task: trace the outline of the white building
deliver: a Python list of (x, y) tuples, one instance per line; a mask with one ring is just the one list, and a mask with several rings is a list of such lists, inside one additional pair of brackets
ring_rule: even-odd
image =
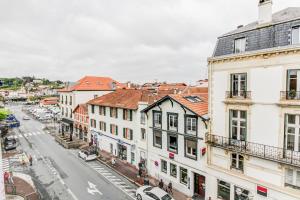
[(108, 77), (85, 76), (81, 79), (74, 84), (76, 85), (69, 86), (65, 88), (58, 91), (60, 98), (60, 103), (62, 122), (61, 128), (61, 132), (66, 132), (73, 133), (74, 124), (73, 123), (74, 119), (73, 112), (77, 105), (86, 103), (88, 101), (97, 97), (111, 92), (118, 88), (123, 87), (123, 85), (112, 79)]
[(88, 102), (88, 112), (90, 123), (90, 131), (95, 142), (99, 149), (110, 153), (117, 157), (125, 162), (129, 163), (138, 168), (138, 164), (147, 160), (147, 143), (146, 122), (145, 115), (140, 111), (145, 108), (157, 98), (157, 95), (154, 95), (148, 91), (136, 89), (121, 89), (94, 99)]
[(198, 195), (200, 199), (205, 198), (206, 194), (205, 187), (205, 183), (207, 174), (205, 170), (206, 162), (206, 145), (204, 140), (208, 125), (208, 102), (207, 93), (201, 94), (174, 94), (166, 96), (143, 110), (147, 114), (148, 128), (148, 174), (158, 180), (162, 179), (165, 184), (172, 182), (173, 187), (189, 196)]
[(300, 200), (300, 91), (300, 47), (299, 42), (300, 8), (288, 8), (272, 15), (272, 0), (259, 0), (259, 21), (241, 27), (220, 37), (219, 37), (213, 56), (208, 59), (209, 65), (209, 112), (211, 119), (210, 133), (206, 139), (209, 146), (208, 151), (208, 171), (212, 176), (207, 182), (208, 195), (213, 199), (233, 200), (237, 199), (274, 200)]

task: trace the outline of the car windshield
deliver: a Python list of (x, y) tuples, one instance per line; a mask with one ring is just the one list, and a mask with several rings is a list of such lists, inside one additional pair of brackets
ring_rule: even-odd
[(164, 195), (161, 199), (162, 200), (172, 200), (172, 197), (169, 195), (168, 194)]
[(146, 188), (142, 191), (146, 192), (150, 191), (154, 188), (152, 187), (148, 187)]

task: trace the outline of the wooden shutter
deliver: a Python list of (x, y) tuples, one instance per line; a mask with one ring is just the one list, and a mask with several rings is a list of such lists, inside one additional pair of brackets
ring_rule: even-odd
[(114, 117), (118, 118), (118, 108), (115, 108), (116, 116)]
[(130, 110), (130, 121), (132, 121), (132, 110)]
[(134, 130), (130, 129), (130, 140), (133, 140), (133, 131)]
[(106, 114), (106, 108), (107, 107), (103, 106), (103, 113), (104, 117)]
[(112, 124), (110, 124), (110, 132), (112, 135)]
[(103, 122), (104, 128), (105, 133), (106, 131), (106, 124), (107, 123)]
[(126, 138), (126, 128), (123, 128), (123, 138)]
[(118, 127), (119, 126), (115, 125), (116, 133), (117, 136), (118, 134)]
[(112, 108), (110, 106), (110, 117), (112, 117)]
[(123, 110), (123, 120), (125, 120), (125, 114), (126, 110), (124, 108)]

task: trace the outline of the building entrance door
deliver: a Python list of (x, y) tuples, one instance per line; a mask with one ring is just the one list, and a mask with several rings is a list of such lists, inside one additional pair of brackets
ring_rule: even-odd
[(196, 198), (200, 200), (205, 199), (205, 176), (200, 175), (196, 173), (194, 173), (194, 193)]
[(119, 144), (118, 145), (118, 157), (122, 160), (127, 160), (127, 147), (123, 145)]

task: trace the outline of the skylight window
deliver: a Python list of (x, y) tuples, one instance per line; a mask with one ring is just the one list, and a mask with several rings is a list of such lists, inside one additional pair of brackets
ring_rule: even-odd
[(184, 97), (184, 98), (193, 103), (201, 102), (202, 100), (197, 96), (188, 96)]

